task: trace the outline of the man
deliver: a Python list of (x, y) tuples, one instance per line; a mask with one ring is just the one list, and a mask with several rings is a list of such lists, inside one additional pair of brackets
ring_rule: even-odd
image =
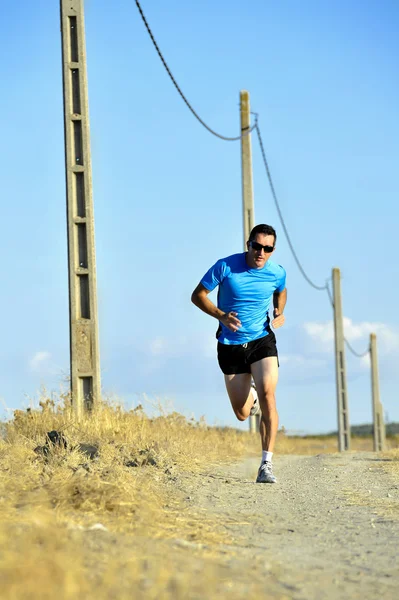
[[(262, 224), (254, 227), (250, 234), (247, 244), (247, 252), (232, 255), (217, 261), (204, 276), (192, 294), (191, 300), (199, 308), (211, 316), (219, 320), (220, 325), (217, 333), (218, 343), (217, 349), (219, 366), (224, 374), (226, 387), (233, 410), (238, 420), (243, 421), (251, 414), (258, 414), (261, 410), (260, 432), (262, 447), (262, 459), (256, 482), (261, 483), (275, 483), (276, 479), (273, 473), (272, 462), (273, 451), (278, 428), (278, 414), (276, 408), (275, 391), (278, 379), (278, 357), (275, 334), (270, 329), (269, 309), (273, 298), (273, 319), (271, 324), (274, 329), (281, 327), (285, 321), (283, 313), (286, 303), (287, 293), (285, 286), (286, 274), (284, 268), (269, 260), (275, 249), (276, 233), (272, 226)], [(208, 294), (219, 285), (217, 306), (208, 298)], [(251, 389), (251, 377), (253, 379), (256, 389)]]

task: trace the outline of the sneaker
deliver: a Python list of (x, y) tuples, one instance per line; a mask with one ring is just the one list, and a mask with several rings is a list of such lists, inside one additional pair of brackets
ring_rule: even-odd
[(256, 481), (256, 483), (276, 483), (276, 478), (273, 474), (272, 466), (272, 462), (268, 461), (264, 461), (261, 465), (259, 469), (258, 474)]
[(250, 411), (250, 416), (252, 416), (261, 415), (261, 411), (258, 398), (257, 392), (255, 386), (256, 385), (252, 382), (251, 386), (252, 388), (252, 394), (254, 398), (254, 402), (252, 407)]

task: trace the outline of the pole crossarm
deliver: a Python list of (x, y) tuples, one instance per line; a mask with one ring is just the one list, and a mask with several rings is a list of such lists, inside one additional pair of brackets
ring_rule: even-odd
[(101, 397), (97, 304), (93, 201), (92, 194), (92, 185), (86, 57), (83, 0), (60, 0), (61, 22), (63, 81), (67, 213), (70, 331), (71, 389), (73, 406), (78, 419), (87, 411), (91, 410), (95, 401)]

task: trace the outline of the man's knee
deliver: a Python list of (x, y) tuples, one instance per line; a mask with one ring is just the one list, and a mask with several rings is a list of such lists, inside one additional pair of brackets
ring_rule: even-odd
[(273, 402), (275, 399), (275, 389), (276, 387), (272, 381), (268, 382), (265, 382), (264, 386), (261, 389), (257, 388), (258, 395), (264, 397), (269, 403), (269, 401)]
[(258, 395), (261, 406), (262, 407), (266, 408), (268, 413), (272, 412), (276, 412), (276, 405), (275, 388), (273, 385), (265, 386), (264, 390), (258, 391)]
[(276, 402), (275, 394), (275, 390), (274, 387), (269, 387), (271, 388), (266, 389), (265, 393), (266, 401), (270, 406), (275, 406)]
[(234, 410), (235, 415), (238, 420), (242, 422), (243, 421), (244, 421), (248, 418), (249, 414), (247, 415), (246, 415), (242, 412), (238, 410)]

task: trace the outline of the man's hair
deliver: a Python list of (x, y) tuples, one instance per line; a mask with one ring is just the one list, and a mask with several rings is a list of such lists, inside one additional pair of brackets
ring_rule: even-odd
[(276, 243), (276, 233), (275, 229), (271, 226), (266, 224), (259, 224), (253, 228), (250, 234), (248, 242), (254, 240), (257, 234), (272, 235), (274, 236), (274, 246)]

